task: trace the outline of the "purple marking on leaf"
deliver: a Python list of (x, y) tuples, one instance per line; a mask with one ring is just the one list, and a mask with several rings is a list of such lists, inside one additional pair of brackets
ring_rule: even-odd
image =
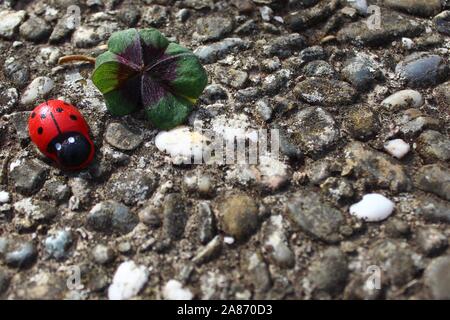
[(164, 87), (162, 83), (152, 78), (147, 72), (142, 75), (142, 101), (144, 106), (149, 106), (154, 104), (160, 100), (161, 98), (165, 96), (167, 91)]
[(177, 68), (178, 56), (172, 56), (164, 54), (157, 62), (148, 69), (148, 72), (155, 78), (159, 79), (163, 81), (167, 81), (169, 82), (175, 80), (177, 76)]
[(150, 45), (143, 41), (141, 41), (142, 53), (143, 58), (144, 62), (144, 65), (147, 66), (151, 65), (158, 61), (163, 55), (166, 48), (158, 48)]
[(121, 57), (132, 64), (136, 66), (143, 66), (143, 60), (142, 55), (141, 42), (140, 37), (137, 31), (135, 29), (135, 36), (131, 45), (130, 45), (121, 53), (118, 55)]

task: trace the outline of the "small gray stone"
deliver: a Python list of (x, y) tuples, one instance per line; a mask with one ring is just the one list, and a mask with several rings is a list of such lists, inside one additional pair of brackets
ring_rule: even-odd
[(275, 38), (268, 43), (263, 49), (264, 54), (268, 56), (276, 56), (280, 58), (284, 58), (288, 57), (301, 50), (306, 47), (306, 41), (304, 37), (297, 33), (293, 33), (286, 36), (282, 36)]
[(349, 115), (344, 124), (345, 129), (356, 139), (365, 139), (372, 136), (378, 132), (380, 128), (380, 124), (379, 119), (376, 113), (372, 111), (370, 107), (357, 105), (349, 110)]
[(9, 176), (14, 186), (17, 191), (23, 194), (29, 195), (35, 193), (40, 189), (47, 178), (48, 169), (36, 160), (25, 160), (17, 166), (10, 172)]
[(325, 182), (320, 185), (321, 189), (333, 199), (336, 201), (340, 201), (351, 198), (354, 194), (354, 190), (352, 185), (349, 180), (343, 178), (329, 177)]
[(339, 249), (331, 247), (325, 250), (320, 258), (314, 260), (309, 269), (307, 276), (311, 283), (312, 290), (316, 292), (324, 292), (330, 294), (335, 294), (341, 291), (345, 287), (349, 271), (348, 270), (348, 265), (346, 257)]
[(116, 122), (108, 124), (105, 135), (105, 140), (111, 145), (118, 149), (126, 151), (130, 151), (135, 149), (141, 144), (143, 137), (139, 134), (135, 133), (123, 124)]
[(75, 31), (72, 36), (72, 41), (76, 47), (81, 48), (85, 48), (92, 47), (98, 44), (101, 40), (101, 39), (98, 32), (97, 32), (95, 28), (86, 26), (79, 26)]
[(425, 285), (430, 289), (431, 295), (433, 299), (444, 300), (450, 300), (450, 256), (444, 256), (435, 259), (428, 265), (424, 273), (424, 281)]
[(27, 87), (23, 93), (21, 99), (21, 103), (24, 105), (28, 105), (35, 104), (39, 99), (43, 99), (47, 97), (47, 95), (51, 92), (54, 87), (54, 81), (48, 77), (42, 76), (43, 77), (38, 77), (33, 80)]
[(319, 78), (315, 77), (313, 78), (309, 78), (297, 84), (294, 90), (294, 95), (308, 103), (315, 105), (335, 107), (339, 108), (343, 106), (351, 104), (356, 99), (357, 93), (355, 89), (346, 82), (331, 79)]
[(417, 52), (408, 56), (396, 66), (396, 74), (411, 87), (428, 87), (439, 83), (446, 80), (449, 74), (449, 69), (442, 57), (425, 52)]
[(215, 258), (219, 255), (222, 248), (222, 241), (221, 236), (217, 235), (205, 246), (201, 248), (200, 249), (193, 259), (192, 262), (196, 264), (197, 265), (201, 265), (210, 261)]
[(25, 10), (15, 11), (3, 10), (5, 11), (0, 11), (0, 37), (8, 39), (12, 39), (14, 36), (19, 26), (25, 18), (27, 14)]
[(157, 27), (155, 28), (161, 27), (168, 21), (170, 12), (169, 8), (159, 5), (153, 5), (149, 7), (143, 12), (142, 20), (147, 24), (152, 27)]
[(160, 208), (150, 204), (139, 211), (138, 215), (141, 222), (148, 226), (153, 228), (157, 228), (161, 226), (162, 222), (161, 216), (161, 212)]
[(444, 11), (437, 15), (433, 18), (433, 21), (436, 27), (437, 31), (445, 35), (449, 36), (450, 34), (450, 11), (448, 11), (450, 10)]
[(342, 71), (343, 78), (350, 83), (360, 91), (366, 91), (370, 89), (376, 79), (380, 77), (381, 73), (376, 65), (375, 61), (368, 55), (360, 53), (356, 56), (347, 60), (345, 63), (345, 67)]
[(336, 75), (336, 73), (332, 66), (327, 62), (322, 60), (318, 60), (310, 62), (303, 67), (303, 72), (306, 77), (317, 77), (334, 78)]
[(27, 40), (35, 42), (46, 41), (52, 31), (51, 27), (47, 23), (46, 21), (38, 17), (33, 16), (20, 26), (20, 35)]
[(111, 233), (126, 234), (132, 231), (139, 222), (137, 216), (130, 212), (128, 207), (120, 203), (113, 200), (107, 200), (97, 204), (92, 208), (87, 217), (87, 223), (93, 230), (104, 233)]
[(262, 255), (258, 252), (251, 254), (248, 260), (248, 268), (247, 266), (249, 272), (250, 280), (253, 284), (255, 288), (256, 294), (266, 293), (272, 286), (272, 280), (270, 276), (270, 272), (266, 264), (263, 259)]
[(305, 49), (300, 52), (300, 57), (302, 61), (302, 62), (307, 63), (316, 60), (323, 60), (326, 58), (326, 54), (322, 46), (313, 46)]
[(369, 254), (372, 258), (374, 264), (384, 270), (384, 274), (388, 281), (395, 286), (402, 286), (406, 284), (414, 278), (418, 270), (418, 267), (414, 259), (414, 252), (412, 251), (407, 243), (395, 240), (384, 240), (377, 243), (370, 249)]
[(93, 248), (92, 253), (94, 260), (97, 264), (104, 265), (109, 263), (113, 261), (115, 257), (114, 252), (111, 248), (105, 245), (99, 244)]
[(139, 20), (141, 14), (139, 9), (137, 6), (133, 5), (125, 5), (119, 10), (118, 14), (118, 18), (126, 25), (130, 27), (132, 27), (136, 25)]
[(437, 254), (443, 250), (448, 246), (448, 241), (446, 235), (439, 231), (438, 229), (430, 227), (425, 227), (427, 228), (422, 228), (417, 231), (416, 240), (421, 250), (428, 256)]
[(219, 40), (228, 34), (233, 30), (233, 21), (230, 19), (222, 17), (204, 17), (197, 19), (196, 28), (200, 39), (204, 41), (215, 40)]
[(406, 12), (415, 15), (423, 17), (429, 17), (434, 15), (438, 13), (441, 9), (441, 0), (383, 0), (384, 3), (387, 7)]
[(232, 88), (239, 89), (243, 88), (248, 78), (248, 76), (247, 72), (240, 70), (233, 69), (227, 68), (219, 68), (218, 70), (217, 68), (217, 73), (219, 80), (221, 83), (232, 87)]
[(19, 62), (14, 59), (7, 59), (4, 64), (3, 66), (3, 70), (6, 77), (15, 85), (19, 88), (23, 88), (27, 83), (29, 81), (30, 75), (29, 70), (27, 66)]
[(321, 198), (319, 194), (312, 191), (300, 191), (289, 199), (286, 205), (286, 210), (289, 217), (296, 227), (300, 228), (305, 232), (317, 238), (326, 242), (333, 243), (340, 241), (342, 237), (339, 233), (344, 220), (340, 211), (330, 205)]
[(73, 19), (72, 13), (67, 13), (59, 19), (52, 32), (50, 36), (49, 41), (51, 43), (58, 43), (60, 42), (70, 35), (75, 29), (75, 23), (70, 23), (74, 20)]
[(211, 84), (206, 87), (201, 98), (203, 100), (208, 104), (212, 104), (220, 100), (227, 100), (228, 96), (227, 92), (221, 85), (217, 84)]
[(213, 63), (220, 59), (224, 57), (228, 54), (232, 52), (238, 52), (247, 48), (250, 46), (250, 43), (239, 38), (227, 38), (223, 40), (209, 45), (207, 45), (198, 47), (194, 52), (198, 57), (202, 63), (208, 64)]
[(332, 0), (330, 1), (322, 2), (315, 6), (311, 8), (300, 10), (291, 14), (285, 18), (285, 21), (291, 30), (295, 31), (302, 31), (311, 27), (319, 23), (324, 21), (332, 15), (336, 11), (340, 4), (340, 0)]
[(156, 180), (152, 174), (143, 170), (135, 169), (137, 170), (120, 171), (113, 174), (107, 183), (106, 186), (107, 193), (110, 194), (110, 198), (120, 201), (128, 205), (131, 205), (146, 200), (153, 192), (156, 186)]
[(205, 244), (212, 240), (217, 233), (215, 217), (212, 211), (208, 202), (203, 201), (198, 204), (198, 212), (199, 226), (198, 233), (199, 239), (202, 244)]
[(188, 217), (181, 195), (177, 193), (167, 194), (164, 200), (163, 207), (163, 234), (167, 237), (172, 240), (179, 240), (183, 237)]
[(13, 246), (9, 248), (8, 247), (8, 251), (5, 255), (4, 260), (8, 266), (20, 269), (29, 267), (30, 265), (34, 263), (36, 259), (38, 254), (37, 250), (35, 246), (32, 242), (19, 242), (9, 246)]
[(347, 43), (351, 43), (358, 46), (384, 46), (394, 40), (403, 37), (407, 37), (412, 38), (421, 34), (426, 29), (421, 25), (412, 21), (409, 17), (390, 12), (382, 12), (382, 22), (380, 26), (382, 28), (373, 28), (369, 29), (367, 20), (362, 20), (348, 24), (337, 33), (337, 38), (340, 42)]
[(7, 291), (10, 283), (11, 277), (11, 276), (8, 271), (4, 268), (0, 267), (0, 297)]
[(46, 238), (44, 243), (46, 252), (49, 256), (58, 260), (64, 259), (67, 255), (67, 251), (73, 242), (73, 238), (71, 232), (64, 230), (58, 230)]
[(339, 130), (331, 114), (319, 107), (307, 107), (294, 114), (288, 122), (287, 132), (292, 143), (298, 147), (302, 151), (310, 155), (316, 156), (328, 149), (335, 143), (339, 137)]
[(443, 201), (428, 197), (423, 196), (418, 199), (418, 204), (416, 208), (416, 212), (424, 217), (428, 220), (434, 222), (445, 222), (450, 223), (450, 205), (447, 201)]
[(395, 218), (391, 218), (386, 222), (385, 229), (386, 234), (394, 238), (404, 238), (408, 236), (410, 232), (411, 231), (408, 223), (407, 222), (394, 217)]
[(364, 185), (373, 187), (375, 185), (382, 188), (388, 188), (395, 192), (406, 191), (411, 189), (411, 180), (402, 166), (385, 154), (374, 150), (359, 142), (352, 142), (344, 149), (345, 159), (345, 166), (343, 170), (344, 175), (351, 173), (362, 181)]
[(290, 70), (286, 69), (282, 69), (277, 71), (273, 74), (267, 76), (264, 80), (262, 86), (262, 90), (267, 94), (273, 94), (277, 93), (286, 86), (288, 82), (291, 78), (292, 77), (292, 73)]
[(437, 161), (442, 161), (444, 162), (450, 160), (450, 138), (444, 135), (437, 131), (429, 130), (422, 133), (419, 137), (417, 141), (417, 150), (422, 157), (427, 163), (431, 163)]
[(41, 223), (47, 224), (56, 216), (58, 212), (56, 207), (51, 203), (30, 198), (25, 198), (13, 204), (13, 206), (15, 211), (24, 216), (32, 223), (31, 227)]
[(421, 167), (416, 174), (416, 183), (419, 188), (425, 191), (433, 193), (449, 201), (450, 201), (450, 170), (442, 165), (438, 164), (432, 164)]

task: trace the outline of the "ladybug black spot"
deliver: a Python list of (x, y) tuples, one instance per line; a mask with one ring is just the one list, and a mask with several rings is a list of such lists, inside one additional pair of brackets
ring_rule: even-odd
[(34, 111), (31, 115), (31, 118), (35, 118), (36, 115)]
[(59, 113), (63, 112), (63, 109), (60, 107), (59, 107), (55, 110)]
[(46, 114), (45, 113), (41, 113), (43, 114), (40, 114), (41, 119), (45, 119), (46, 118)]
[(73, 115), (70, 115), (70, 119), (76, 121), (77, 120), (77, 116)]
[(39, 127), (37, 131), (40, 136), (43, 132), (43, 128), (41, 127)]

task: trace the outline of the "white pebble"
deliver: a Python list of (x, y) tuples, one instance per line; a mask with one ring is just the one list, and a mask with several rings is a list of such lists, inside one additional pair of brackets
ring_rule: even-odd
[(172, 279), (167, 282), (163, 289), (163, 295), (164, 299), (169, 300), (192, 300), (193, 296), (193, 295), (189, 289), (183, 288), (181, 283), (179, 281), (175, 280)]
[(391, 155), (396, 158), (399, 159), (403, 158), (410, 150), (410, 145), (403, 140), (401, 139), (396, 139), (388, 141), (384, 144), (384, 149)]
[(108, 290), (108, 298), (111, 300), (126, 300), (131, 298), (138, 294), (138, 293), (146, 283), (148, 279), (148, 269), (144, 266), (138, 266), (132, 261), (126, 261), (121, 264), (118, 268), (114, 276), (113, 281)]
[(167, 131), (163, 131), (158, 134), (155, 139), (155, 145), (160, 151), (168, 153), (172, 157), (174, 162), (179, 164), (186, 161), (191, 162), (191, 158), (193, 157), (195, 162), (200, 161), (201, 164), (203, 153), (203, 149), (207, 147), (207, 138), (200, 133), (193, 131), (188, 127), (183, 126)]
[(394, 204), (392, 201), (380, 194), (372, 193), (374, 194), (370, 194), (364, 195), (362, 200), (357, 203), (352, 205), (349, 210), (351, 214), (361, 219), (365, 220), (369, 222), (374, 222), (381, 221), (385, 219), (391, 215), (394, 209)]
[(415, 90), (408, 89), (406, 90), (402, 90), (395, 93), (388, 97), (381, 103), (383, 107), (391, 109), (410, 108), (417, 108), (423, 105), (424, 101), (421, 93)]
[(223, 240), (224, 242), (225, 243), (229, 245), (233, 244), (235, 241), (233, 237), (225, 236)]
[(273, 15), (273, 11), (270, 7), (266, 6), (264, 6), (260, 8), (260, 10), (261, 16), (264, 21), (269, 22), (271, 19)]
[(28, 86), (23, 94), (21, 99), (21, 103), (25, 105), (32, 104), (39, 98), (42, 98), (52, 90), (54, 86), (53, 80), (47, 77), (38, 77), (31, 82)]
[(0, 203), (5, 203), (9, 202), (10, 198), (10, 196), (8, 192), (4, 191), (0, 191)]
[(403, 39), (402, 37), (402, 43), (403, 47), (407, 48), (408, 49), (412, 49), (414, 47), (414, 43), (412, 39), (404, 37)]

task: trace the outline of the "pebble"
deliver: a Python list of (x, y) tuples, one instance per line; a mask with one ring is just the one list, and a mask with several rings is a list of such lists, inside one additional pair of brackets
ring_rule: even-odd
[(221, 236), (217, 235), (209, 242), (203, 247), (201, 248), (192, 260), (192, 262), (196, 264), (197, 265), (201, 265), (208, 262), (217, 257), (218, 257), (222, 249), (222, 241)]
[(425, 227), (418, 230), (416, 234), (416, 241), (421, 250), (428, 256), (436, 255), (446, 249), (448, 245), (448, 241), (447, 236), (437, 229), (432, 227)]
[(360, 140), (364, 140), (374, 135), (379, 131), (380, 127), (380, 122), (377, 113), (373, 111), (370, 107), (357, 105), (358, 106), (350, 108), (348, 117), (344, 124), (345, 129), (356, 139)]
[(436, 87), (433, 93), (433, 95), (438, 103), (442, 105), (444, 110), (449, 104), (450, 106), (450, 81), (448, 81)]
[(148, 205), (139, 211), (138, 215), (141, 222), (148, 226), (153, 228), (157, 228), (161, 226), (162, 222), (160, 208), (157, 207), (152, 205)]
[(391, 95), (382, 101), (381, 105), (388, 110), (397, 111), (402, 109), (413, 108), (419, 108), (424, 104), (424, 100), (420, 92), (414, 90), (408, 89), (406, 90), (402, 90), (395, 93)]
[(302, 100), (313, 105), (327, 106), (341, 108), (343, 106), (351, 104), (356, 98), (357, 92), (349, 83), (337, 80), (314, 77), (315, 78), (309, 78), (296, 85), (294, 89), (294, 94)]
[(342, 72), (343, 79), (349, 82), (356, 88), (361, 91), (366, 91), (370, 89), (374, 83), (376, 79), (380, 77), (381, 73), (378, 68), (373, 58), (366, 54), (361, 53), (347, 60), (344, 64), (345, 65)]
[(108, 296), (109, 300), (127, 300), (137, 295), (147, 282), (149, 275), (148, 269), (142, 265), (136, 265), (134, 261), (125, 261), (118, 267), (114, 275), (112, 283), (108, 289)]
[(25, 18), (27, 14), (25, 10), (15, 11), (4, 10), (0, 12), (0, 37), (8, 39), (12, 39), (17, 31), (18, 28)]
[(40, 99), (44, 99), (51, 92), (54, 87), (54, 81), (48, 77), (42, 76), (44, 77), (38, 77), (33, 80), (28, 86), (23, 93), (21, 99), (21, 103), (24, 105), (28, 105), (35, 104)]
[(427, 52), (417, 52), (408, 56), (396, 66), (395, 71), (399, 78), (411, 87), (428, 87), (439, 83), (446, 80), (449, 73), (449, 69), (443, 58), (438, 55), (434, 55)]
[(10, 284), (11, 276), (8, 271), (4, 268), (0, 268), (0, 298), (8, 289)]
[(425, 270), (424, 275), (424, 281), (425, 285), (429, 288), (432, 298), (438, 300), (450, 300), (450, 272), (447, 271), (450, 270), (450, 256), (442, 256), (431, 261)]
[(135, 170), (118, 171), (111, 176), (105, 187), (111, 198), (122, 202), (127, 205), (132, 205), (146, 200), (154, 191), (157, 184), (155, 176), (150, 172), (138, 169), (133, 169)]
[(33, 16), (26, 21), (20, 26), (19, 31), (21, 36), (25, 39), (33, 42), (37, 42), (46, 41), (50, 35), (52, 31), (52, 29), (47, 23), (44, 19), (37, 17)]
[(421, 134), (418, 138), (416, 142), (417, 146), (417, 150), (426, 163), (431, 163), (439, 161), (445, 162), (450, 160), (450, 138), (446, 135), (444, 135), (437, 131), (431, 130), (427, 130)]
[(30, 198), (23, 198), (13, 204), (14, 210), (25, 217), (24, 220), (29, 220), (32, 225), (30, 227), (35, 226), (40, 223), (46, 224), (50, 222), (58, 213), (57, 209), (54, 205), (49, 202), (39, 200)]
[(309, 78), (315, 77), (334, 78), (336, 75), (336, 73), (332, 66), (327, 62), (322, 60), (317, 60), (308, 63), (303, 67), (303, 71), (306, 77), (311, 77)]
[(2, 86), (0, 86), (0, 116), (10, 113), (17, 104), (18, 98), (18, 92), (16, 88), (12, 88), (6, 89)]
[(8, 266), (20, 269), (22, 268), (26, 268), (33, 264), (36, 260), (38, 253), (35, 245), (31, 242), (16, 242), (8, 244), (8, 250), (3, 258), (5, 262)]
[(272, 40), (270, 40), (268, 44), (263, 47), (263, 51), (265, 55), (270, 56), (270, 57), (275, 56), (279, 58), (286, 58), (303, 49), (306, 47), (306, 41), (304, 37), (297, 33), (292, 33), (285, 36), (281, 36), (277, 37)]
[(351, 43), (357, 46), (384, 46), (397, 38), (408, 37), (412, 38), (419, 35), (424, 31), (424, 27), (417, 23), (412, 22), (410, 18), (393, 12), (385, 12), (382, 16), (382, 22), (379, 29), (372, 30), (368, 28), (367, 21), (362, 20), (348, 24), (341, 29), (337, 34), (338, 41), (344, 43)]
[(1, 204), (8, 203), (10, 200), (10, 194), (8, 192), (4, 191), (0, 191), (0, 202)]
[(424, 216), (426, 220), (434, 222), (443, 222), (450, 223), (450, 204), (447, 202), (430, 197), (423, 196), (418, 199), (418, 203), (416, 209), (417, 214)]
[(202, 244), (206, 244), (213, 239), (217, 232), (215, 217), (212, 211), (208, 202), (203, 201), (198, 204), (197, 212), (198, 210), (199, 221), (198, 238)]
[(335, 243), (341, 240), (340, 229), (344, 221), (344, 219), (340, 211), (324, 201), (318, 193), (311, 191), (299, 191), (286, 202), (286, 209), (288, 216), (296, 227), (300, 228), (305, 232), (323, 241), (330, 243)]
[(49, 42), (53, 44), (58, 43), (65, 39), (66, 38), (74, 31), (76, 27), (74, 23), (68, 23), (68, 21), (71, 21), (72, 17), (72, 13), (67, 13), (61, 17), (56, 24), (49, 38)]
[(343, 169), (343, 174), (344, 176), (351, 172), (357, 178), (366, 185), (375, 186), (382, 188), (389, 188), (391, 191), (396, 192), (410, 190), (411, 186), (411, 180), (403, 167), (395, 162), (388, 156), (380, 152), (373, 150), (369, 147), (359, 142), (352, 142), (346, 146), (344, 150), (345, 158), (345, 165)]
[(354, 190), (352, 185), (350, 181), (344, 178), (343, 179), (334, 177), (329, 177), (320, 185), (321, 189), (333, 199), (336, 201), (340, 201), (342, 200), (351, 198), (354, 194)]
[(313, 46), (304, 49), (301, 51), (299, 56), (301, 60), (303, 63), (307, 63), (316, 60), (323, 60), (326, 58), (326, 54), (322, 46)]
[(289, 245), (287, 237), (283, 227), (283, 217), (280, 215), (270, 216), (269, 222), (264, 231), (264, 238), (265, 240), (264, 245), (267, 250), (269, 256), (271, 260), (277, 265), (282, 268), (293, 268), (295, 264), (295, 256)]
[(259, 294), (266, 292), (271, 288), (272, 282), (268, 268), (260, 252), (255, 252), (250, 255), (248, 259), (248, 264), (247, 269), (249, 273), (250, 282), (253, 284), (255, 292), (255, 298), (257, 299)]
[(233, 21), (227, 18), (221, 17), (204, 17), (197, 19), (196, 25), (196, 29), (200, 40), (205, 41), (220, 40), (232, 31), (234, 26)]
[(329, 148), (338, 140), (340, 133), (333, 116), (322, 108), (318, 107), (307, 107), (294, 114), (288, 122), (289, 126), (287, 132), (291, 142), (302, 151), (310, 155), (317, 155)]
[(201, 46), (194, 50), (194, 52), (202, 63), (206, 64), (210, 64), (215, 62), (218, 60), (224, 58), (228, 54), (232, 52), (238, 52), (249, 47), (249, 43), (241, 38), (227, 38), (223, 40), (209, 45)]
[(389, 154), (398, 159), (401, 159), (410, 152), (410, 145), (403, 140), (401, 139), (394, 139), (389, 141), (388, 141), (384, 144), (384, 148)]
[(233, 87), (231, 88), (239, 89), (243, 88), (248, 79), (248, 73), (244, 71), (240, 70), (233, 69), (227, 68), (218, 68), (217, 70), (218, 75), (218, 79), (221, 83)]
[(450, 201), (450, 170), (442, 165), (438, 164), (431, 164), (422, 167), (417, 171), (416, 176), (416, 182), (418, 187), (423, 190), (429, 192), (433, 193), (449, 201)]
[(312, 290), (316, 292), (324, 292), (330, 294), (336, 294), (343, 290), (346, 284), (348, 275), (349, 274), (347, 258), (339, 249), (331, 247), (324, 251), (321, 257), (315, 259), (309, 267), (307, 277), (310, 281)]
[(350, 206), (349, 213), (359, 218), (369, 222), (378, 222), (387, 219), (391, 215), (394, 210), (395, 204), (390, 200), (384, 196), (380, 194), (373, 193), (364, 195), (362, 200)]
[(143, 137), (139, 134), (132, 131), (132, 130), (122, 123), (117, 122), (113, 122), (107, 125), (105, 136), (105, 140), (111, 145), (116, 148), (120, 150), (127, 151), (131, 151), (137, 148), (143, 141)]
[(30, 195), (37, 192), (40, 189), (47, 178), (48, 168), (43, 165), (38, 161), (33, 159), (34, 160), (26, 160), (22, 162), (16, 166), (10, 171), (9, 176), (16, 190), (21, 193), (26, 195)]
[(193, 299), (193, 295), (191, 291), (187, 288), (183, 288), (183, 287), (182, 283), (176, 280), (172, 279), (165, 284), (163, 289), (162, 292), (164, 299), (169, 300), (191, 300)]
[(319, 5), (292, 13), (284, 19), (291, 30), (295, 31), (302, 31), (311, 27), (325, 20), (331, 16), (338, 8), (340, 4), (340, 0), (330, 0), (332, 1), (321, 2)]
[(173, 240), (179, 240), (183, 237), (188, 217), (182, 197), (179, 193), (172, 193), (166, 195), (164, 199), (163, 208), (163, 233), (166, 238)]
[(195, 164), (203, 162), (203, 153), (206, 148), (207, 137), (196, 131), (192, 131), (189, 127), (182, 126), (168, 131), (161, 131), (155, 138), (155, 146), (162, 152), (168, 153), (172, 158), (173, 162), (177, 164), (186, 163), (190, 164), (193, 160)]
[(79, 26), (75, 31), (72, 36), (72, 41), (76, 47), (81, 48), (87, 48), (92, 47), (98, 44), (101, 40), (99, 36), (99, 32), (97, 32), (95, 28), (90, 27), (86, 26)]
[(30, 75), (29, 68), (21, 63), (17, 61), (13, 58), (8, 58), (5, 62), (3, 66), (3, 70), (6, 77), (10, 79), (10, 81), (19, 88), (23, 88), (27, 83), (29, 81)]
[(164, 26), (169, 18), (170, 11), (167, 7), (159, 5), (153, 5), (145, 9), (144, 13), (142, 15), (142, 21), (146, 24), (152, 27), (159, 28)]
[(227, 100), (228, 96), (227, 92), (225, 88), (219, 84), (209, 84), (205, 89), (201, 98), (203, 100), (208, 104), (212, 104), (221, 100)]
[(394, 286), (401, 287), (413, 280), (417, 273), (419, 267), (415, 252), (412, 251), (410, 247), (406, 242), (399, 240), (392, 240), (383, 240), (374, 243), (373, 247), (369, 251), (370, 262), (382, 269), (383, 281), (389, 282)]
[(264, 21), (268, 22), (272, 19), (274, 11), (269, 7), (267, 6), (263, 6), (259, 8), (261, 16), (263, 20)]
[(238, 241), (243, 241), (247, 239), (256, 232), (259, 225), (258, 216), (258, 208), (254, 199), (246, 194), (237, 194), (228, 197), (219, 204), (220, 219), (223, 230), (227, 235), (231, 236)]
[(113, 261), (115, 257), (114, 251), (109, 247), (105, 245), (99, 244), (98, 244), (93, 248), (92, 253), (93, 258), (96, 263), (101, 265), (105, 265)]
[(132, 231), (139, 222), (137, 216), (130, 212), (128, 207), (114, 200), (107, 200), (98, 203), (91, 209), (87, 217), (87, 223), (93, 230), (104, 233), (111, 233), (126, 234)]
[(384, 3), (387, 7), (415, 15), (419, 16), (426, 17), (432, 16), (440, 12), (441, 8), (441, 0), (384, 0)]
[(449, 10), (445, 11), (444, 11), (437, 15), (433, 18), (433, 21), (438, 32), (448, 36), (450, 35), (450, 11)]
[(44, 242), (45, 249), (48, 255), (53, 258), (60, 260), (67, 256), (67, 251), (73, 241), (73, 238), (71, 232), (66, 230), (58, 230), (52, 234), (47, 237)]

